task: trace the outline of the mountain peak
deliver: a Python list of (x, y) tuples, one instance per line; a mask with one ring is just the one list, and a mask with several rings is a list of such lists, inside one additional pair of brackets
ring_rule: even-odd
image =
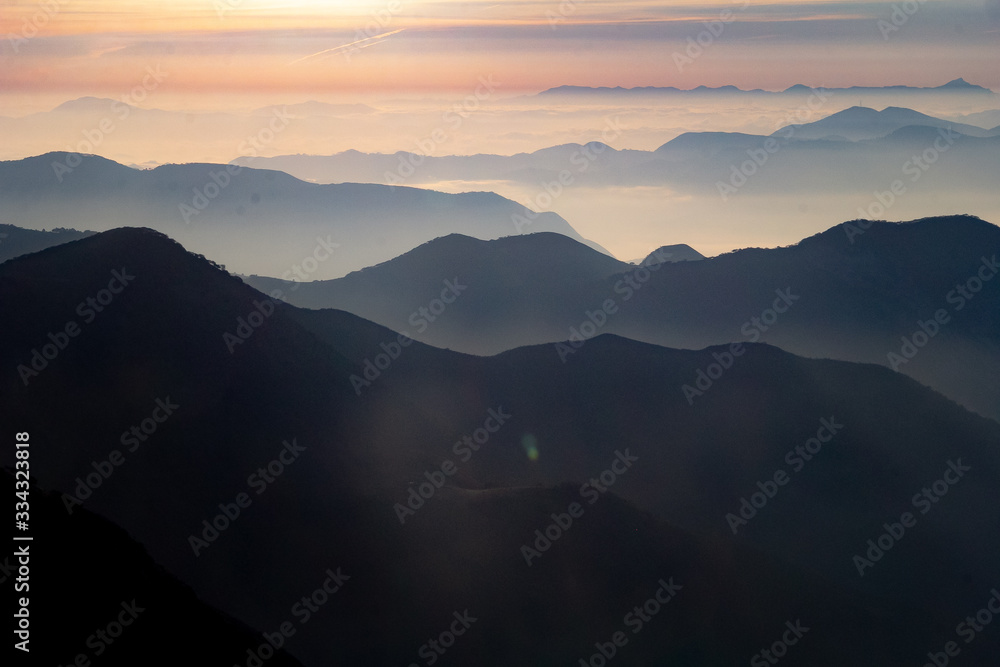
[(67, 101), (59, 105), (52, 109), (53, 112), (95, 112), (93, 111), (107, 112), (112, 104), (119, 104), (127, 107), (123, 102), (109, 98), (96, 97), (92, 96), (85, 96), (76, 99)]
[(941, 88), (955, 88), (959, 87), (970, 88), (978, 88), (980, 87), (969, 83), (961, 77), (959, 77), (941, 86)]
[(641, 266), (650, 266), (665, 263), (672, 263), (688, 261), (697, 261), (705, 259), (705, 256), (686, 244), (675, 244), (662, 246), (648, 255), (646, 258), (641, 261)]

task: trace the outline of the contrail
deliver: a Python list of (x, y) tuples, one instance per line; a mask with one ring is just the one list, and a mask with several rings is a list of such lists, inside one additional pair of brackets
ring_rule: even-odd
[(400, 29), (359, 40), (333, 48), (324, 50), (298, 59), (289, 63), (291, 65), (316, 57), (337, 52), (351, 47), (364, 48), (374, 45), (380, 41), (392, 35), (397, 34), (405, 30), (405, 27)]

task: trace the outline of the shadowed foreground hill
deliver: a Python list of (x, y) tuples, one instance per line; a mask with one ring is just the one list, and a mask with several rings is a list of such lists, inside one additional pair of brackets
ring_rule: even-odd
[[(266, 641), (260, 634), (203, 603), (194, 592), (154, 563), (144, 548), (132, 540), (123, 530), (81, 508), (68, 515), (59, 496), (34, 487), (30, 491), (32, 542), (14, 542), (14, 551), (28, 545), (31, 569), (29, 587), (32, 630), (27, 657), (33, 665), (86, 664), (77, 657), (83, 654), (90, 664), (131, 666), (143, 664), (209, 664), (230, 665), (245, 660), (248, 646), (255, 649)], [(12, 583), (19, 565), (19, 558), (5, 553), (3, 562), (4, 576)], [(302, 667), (281, 649), (267, 663), (276, 667)], [(9, 470), (0, 474), (5, 496), (14, 497), (15, 479)]]
[[(288, 621), (296, 631), (285, 648), (305, 665), (427, 664), (442, 633), (466, 629), (438, 656), (443, 664), (573, 664), (587, 659), (622, 630), (629, 642), (616, 650), (622, 664), (744, 665), (797, 622), (809, 629), (791, 651), (807, 665), (918, 663), (953, 637), (955, 624), (984, 605), (996, 583), (1000, 512), (1000, 427), (881, 367), (800, 359), (769, 346), (753, 345), (729, 361), (726, 348), (682, 352), (605, 335), (588, 342), (564, 365), (551, 345), (520, 349), (492, 358), (472, 357), (416, 344), (400, 345), (396, 333), (341, 311), (307, 311), (263, 302), (262, 295), (159, 233), (122, 228), (0, 264), (0, 306), (10, 319), (0, 333), (1, 428), (32, 433), (32, 471), (40, 486), (78, 496), (84, 507), (122, 526), (161, 565), (205, 601), (257, 630), (271, 632)], [(920, 518), (862, 577), (854, 559), (907, 509)], [(791, 478), (734, 535), (727, 517), (781, 468)], [(970, 467), (924, 517), (910, 500), (958, 461)], [(680, 389), (713, 363), (729, 365), (705, 391), (690, 404)], [(800, 469), (785, 456), (819, 434), (829, 441)], [(971, 664), (1000, 649), (986, 633), (962, 652)], [(43, 348), (51, 359), (25, 383), (18, 368)], [(635, 606), (658, 611), (635, 632)], [(92, 475), (112, 458), (120, 462), (98, 485)], [(335, 574), (339, 589), (316, 595)], [(13, 464), (11, 449), (4, 449), (0, 464)], [(316, 609), (295, 607), (305, 597)]]

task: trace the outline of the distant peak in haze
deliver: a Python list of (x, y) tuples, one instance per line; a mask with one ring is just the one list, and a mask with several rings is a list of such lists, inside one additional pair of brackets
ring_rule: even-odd
[(772, 136), (793, 136), (788, 132), (793, 132), (796, 139), (829, 139), (855, 141), (874, 139), (887, 136), (908, 127), (923, 128), (919, 133), (929, 128), (948, 128), (960, 134), (975, 137), (986, 137), (990, 135), (989, 131), (975, 126), (933, 117), (905, 107), (888, 106), (880, 111), (874, 108), (863, 106), (853, 106), (811, 123), (787, 126), (776, 131)]
[(51, 110), (55, 112), (63, 111), (76, 112), (87, 112), (100, 111), (104, 112), (108, 110), (110, 106), (117, 103), (123, 106), (129, 106), (124, 103), (110, 98), (103, 98), (91, 96), (86, 96), (64, 102)]
[[(994, 93), (991, 89), (969, 83), (962, 78), (958, 78), (940, 86), (934, 87), (921, 87), (905, 85), (877, 86), (853, 86), (845, 88), (823, 89), (831, 92), (925, 92), (929, 91), (954, 92)], [(807, 86), (798, 84), (788, 88), (783, 92), (804, 92), (812, 89)]]
[[(733, 85), (711, 87), (702, 85), (691, 89), (681, 89), (671, 86), (663, 87), (651, 86), (627, 88), (621, 87), (595, 87), (564, 85), (542, 91), (537, 95), (651, 95), (674, 94), (743, 94), (766, 95), (799, 94), (812, 92), (815, 88), (802, 84), (797, 84), (780, 91), (772, 91), (759, 89), (745, 90)], [(842, 92), (856, 93), (901, 92), (939, 92), (994, 93), (990, 89), (967, 82), (961, 77), (943, 85), (935, 87), (920, 87), (904, 85), (897, 85), (878, 87), (855, 86), (844, 88), (826, 88), (822, 90), (833, 93)]]
[(947, 83), (939, 88), (969, 88), (985, 90), (982, 87), (972, 84), (966, 81), (961, 77)]

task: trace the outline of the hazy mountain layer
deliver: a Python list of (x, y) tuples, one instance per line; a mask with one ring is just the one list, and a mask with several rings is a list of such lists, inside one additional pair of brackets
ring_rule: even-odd
[(0, 163), (0, 206), (7, 222), (36, 230), (66, 224), (101, 231), (127, 224), (140, 224), (172, 235), (192, 248), (239, 272), (319, 278), (335, 277), (391, 258), (439, 235), (458, 232), (489, 239), (518, 233), (517, 222), (530, 215), (531, 231), (553, 231), (583, 240), (565, 220), (552, 213), (533, 214), (518, 204), (491, 193), (482, 192), (453, 195), (412, 188), (354, 184), (332, 186), (306, 183), (280, 172), (209, 164), (166, 165), (150, 170), (136, 170), (97, 156), (52, 153), (23, 160)]
[[(342, 308), (429, 343), (475, 354), (492, 354), (519, 346), (612, 333), (665, 346), (695, 348), (732, 341), (768, 342), (798, 354), (890, 365), (983, 414), (1000, 419), (1000, 385), (994, 380), (1000, 367), (1000, 279), (993, 280), (1000, 248), (1000, 228), (972, 217), (956, 216), (900, 224), (864, 221), (847, 222), (789, 248), (743, 250), (703, 261), (666, 264), (646, 270), (626, 265), (607, 277), (598, 273), (615, 266), (580, 244), (540, 234), (485, 243), (455, 238), (439, 239), (387, 263), (332, 281), (293, 284), (253, 277), (247, 280), (263, 290), (281, 289), (289, 302), (309, 308)], [(420, 312), (440, 296), (445, 281), (458, 279), (464, 290), (443, 313)], [(576, 355), (551, 349), (551, 355), (572, 361)], [(506, 259), (515, 247), (517, 262)]]

